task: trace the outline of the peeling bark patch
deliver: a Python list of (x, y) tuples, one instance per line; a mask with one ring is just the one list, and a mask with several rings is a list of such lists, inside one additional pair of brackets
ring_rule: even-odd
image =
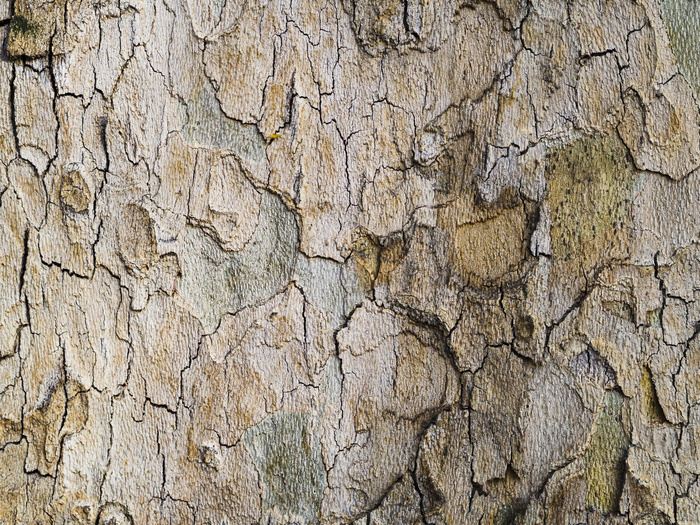
[(124, 505), (116, 503), (109, 503), (102, 506), (99, 511), (97, 525), (133, 525), (133, 519)]
[(453, 238), (447, 242), (448, 253), (454, 267), (464, 281), (477, 285), (483, 283), (494, 284), (519, 268), (526, 254), (527, 216), (522, 204), (504, 210), (496, 216), (477, 222), (458, 225), (454, 228)]
[(700, 95), (700, 67), (697, 58), (700, 53), (700, 6), (695, 0), (663, 0), (661, 4), (661, 11), (672, 48), (681, 71), (696, 93), (696, 97)]
[(60, 196), (61, 203), (67, 211), (80, 214), (86, 212), (91, 201), (92, 197), (90, 190), (85, 180), (78, 169), (68, 169), (61, 179)]
[(289, 281), (295, 263), (298, 238), (298, 231), (294, 216), (279, 198), (264, 192), (261, 203), (259, 224), (252, 238), (242, 251), (232, 253), (224, 251), (216, 241), (199, 228), (188, 226), (185, 231), (184, 247), (179, 292), (190, 304), (208, 332), (214, 330), (225, 312), (238, 310), (275, 294)]
[(614, 513), (619, 512), (619, 502), (625, 478), (625, 461), (630, 443), (630, 438), (622, 423), (622, 414), (625, 401), (623, 395), (617, 391), (608, 391), (596, 423), (596, 429), (592, 438), (590, 447), (585, 458), (586, 468), (585, 472), (586, 480), (586, 504), (596, 508), (605, 513)]
[(193, 144), (230, 150), (241, 157), (258, 162), (265, 158), (265, 143), (256, 125), (244, 124), (228, 117), (223, 113), (211, 87), (207, 84), (187, 103), (187, 112), (188, 120), (184, 130), (184, 137)]
[(315, 523), (319, 520), (318, 512), (326, 481), (325, 471), (321, 456), (319, 440), (309, 416), (301, 413), (281, 412), (271, 416), (245, 432), (242, 439), (250, 453), (257, 468), (261, 475), (265, 490), (263, 516), (262, 522), (271, 523)]
[(153, 262), (156, 249), (156, 237), (153, 222), (147, 210), (137, 204), (130, 204), (123, 209), (119, 224), (118, 233), (120, 252), (125, 263), (129, 268), (137, 272), (146, 273)]

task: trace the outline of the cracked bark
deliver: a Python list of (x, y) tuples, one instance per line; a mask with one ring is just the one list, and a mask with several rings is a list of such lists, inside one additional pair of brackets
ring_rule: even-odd
[(134, 3), (0, 0), (0, 519), (0, 523), (431, 524), (700, 523), (700, 128), (698, 68), (700, 8), (688, 0), (627, 0), (560, 2), (549, 0), (332, 0), (328, 2), (155, 0)]

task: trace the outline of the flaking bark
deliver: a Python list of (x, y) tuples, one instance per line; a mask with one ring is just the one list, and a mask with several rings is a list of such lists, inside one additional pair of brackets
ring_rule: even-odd
[(423, 0), (208, 0), (68, 1), (0, 0), (0, 520), (0, 524), (412, 524), (699, 524), (700, 520), (700, 141), (699, 5), (690, 0), (499, 0), (491, 1)]

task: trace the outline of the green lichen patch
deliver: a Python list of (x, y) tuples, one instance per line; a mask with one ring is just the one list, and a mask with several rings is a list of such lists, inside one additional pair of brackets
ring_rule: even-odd
[(603, 137), (583, 137), (563, 146), (553, 148), (548, 155), (546, 174), (548, 182), (552, 224), (551, 233), (553, 257), (559, 260), (571, 260), (581, 255), (595, 243), (599, 243), (615, 229), (621, 229), (628, 223), (631, 213), (632, 187), (635, 170), (625, 147), (616, 136)]
[(596, 508), (606, 514), (619, 512), (619, 502), (625, 478), (625, 465), (628, 449), (630, 445), (630, 437), (623, 424), (622, 417), (624, 402), (624, 397), (619, 391), (608, 391), (605, 396), (603, 404), (596, 423), (595, 431), (585, 458), (586, 497), (585, 502), (587, 506)]
[(48, 39), (44, 37), (42, 27), (30, 17), (20, 13), (16, 13), (9, 22), (9, 31), (7, 43), (7, 52), (10, 57), (27, 56), (33, 57), (40, 56), (45, 56), (48, 52)]
[(63, 32), (62, 17), (65, 6), (65, 0), (56, 0), (52, 2), (40, 3), (23, 0), (14, 0), (14, 13), (10, 21), (6, 50), (9, 57), (42, 57), (48, 54), (52, 37)]
[(313, 419), (307, 414), (292, 412), (280, 412), (269, 417), (259, 424), (244, 433), (242, 440), (249, 452), (261, 476), (264, 487), (264, 506), (262, 523), (294, 523), (305, 524), (318, 522), (322, 496), (326, 485), (326, 476), (321, 454), (318, 431), (311, 428)]
[(29, 19), (21, 14), (16, 14), (18, 15), (13, 16), (10, 22), (10, 31), (16, 34), (27, 34), (32, 35), (36, 34), (39, 28), (38, 24), (34, 23)]

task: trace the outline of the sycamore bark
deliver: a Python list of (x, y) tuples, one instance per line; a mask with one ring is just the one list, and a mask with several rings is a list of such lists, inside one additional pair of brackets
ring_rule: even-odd
[(0, 0), (0, 524), (465, 524), (700, 524), (700, 236), (700, 3), (690, 0), (127, 0)]

